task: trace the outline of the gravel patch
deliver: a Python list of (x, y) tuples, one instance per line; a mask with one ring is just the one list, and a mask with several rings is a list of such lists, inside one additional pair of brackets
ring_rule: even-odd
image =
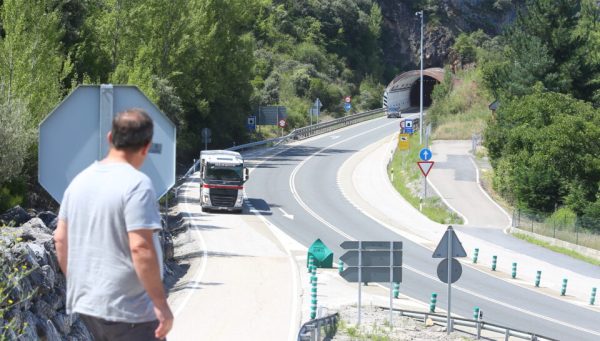
[(336, 335), (330, 340), (341, 341), (368, 340), (379, 340), (384, 341), (391, 340), (412, 340), (416, 341), (435, 340), (477, 340), (474, 336), (469, 334), (457, 331), (453, 332), (448, 337), (445, 326), (433, 325), (427, 326), (424, 322), (411, 318), (394, 315), (393, 328), (389, 327), (389, 311), (373, 306), (364, 306), (361, 310), (361, 325), (359, 329), (355, 325), (357, 317), (357, 306), (344, 306), (339, 309), (340, 321)]

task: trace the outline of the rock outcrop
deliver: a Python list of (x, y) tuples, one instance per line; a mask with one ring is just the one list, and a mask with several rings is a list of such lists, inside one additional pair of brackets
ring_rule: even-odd
[[(452, 62), (449, 58), (451, 49), (456, 37), (462, 32), (470, 32), (481, 29), (490, 36), (498, 35), (506, 25), (514, 21), (518, 7), (522, 6), (523, 0), (510, 1), (506, 0), (489, 1), (485, 0), (439, 0), (425, 6), (424, 51), (424, 68), (439, 67)], [(420, 35), (420, 20), (414, 13), (422, 9), (411, 0), (378, 0), (384, 20), (383, 27), (383, 46), (385, 62), (394, 65), (400, 64), (399, 70), (416, 69), (419, 65)]]

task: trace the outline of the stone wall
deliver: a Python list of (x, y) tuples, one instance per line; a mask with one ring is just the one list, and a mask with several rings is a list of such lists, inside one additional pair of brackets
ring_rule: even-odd
[[(2, 283), (0, 287), (4, 292), (0, 294), (0, 335), (9, 340), (90, 340), (91, 336), (85, 326), (77, 316), (68, 316), (65, 312), (65, 295), (66, 285), (65, 278), (59, 268), (52, 236), (53, 230), (56, 226), (56, 216), (51, 212), (28, 212), (18, 206), (0, 216), (0, 266)], [(6, 225), (13, 225), (21, 227), (10, 227)]]
[[(91, 336), (82, 322), (76, 314), (66, 316), (65, 307), (66, 282), (57, 261), (52, 232), (56, 228), (57, 220), (55, 213), (27, 211), (17, 206), (0, 216), (0, 339), (17, 340), (91, 340)], [(170, 233), (161, 233), (165, 257), (173, 258), (173, 248)], [(165, 261), (167, 274), (171, 272), (171, 263)]]

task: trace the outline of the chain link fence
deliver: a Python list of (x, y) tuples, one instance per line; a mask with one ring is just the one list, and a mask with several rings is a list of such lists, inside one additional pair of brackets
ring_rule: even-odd
[(518, 209), (513, 212), (513, 220), (515, 228), (579, 245), (597, 250), (600, 250), (600, 221), (583, 217), (567, 216), (568, 215), (557, 216), (547, 213), (536, 212), (530, 210)]

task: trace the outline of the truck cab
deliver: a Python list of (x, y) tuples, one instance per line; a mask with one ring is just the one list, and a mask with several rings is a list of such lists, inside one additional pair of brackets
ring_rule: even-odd
[(240, 153), (226, 150), (206, 150), (201, 152), (200, 157), (200, 203), (203, 211), (212, 210), (221, 210), (239, 213), (243, 211), (243, 186), (248, 177), (248, 170), (244, 166), (244, 161)]

